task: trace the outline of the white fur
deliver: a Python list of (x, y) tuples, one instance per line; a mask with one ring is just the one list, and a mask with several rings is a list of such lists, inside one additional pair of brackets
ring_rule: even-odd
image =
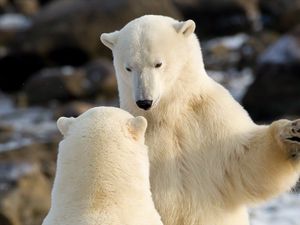
[(147, 148), (144, 144), (144, 135), (147, 123), (143, 117), (135, 117), (120, 109), (109, 107), (98, 107), (89, 110), (77, 118), (60, 118), (57, 123), (59, 129), (64, 136), (64, 140), (60, 141), (56, 175), (52, 193), (52, 206), (42, 225), (162, 225), (160, 218), (155, 209), (151, 196), (149, 180), (149, 166)]
[[(299, 148), (299, 143), (286, 141), (293, 124), (289, 121), (283, 120), (277, 121), (268, 126), (255, 124), (244, 109), (234, 100), (228, 91), (208, 77), (204, 68), (199, 42), (193, 32), (195, 28), (193, 21), (180, 22), (168, 17), (150, 15), (141, 17), (132, 21), (119, 31), (114, 32), (114, 39), (108, 34), (102, 34), (101, 39), (104, 44), (112, 49), (118, 84), (121, 107), (136, 116), (141, 115), (148, 119), (148, 128), (146, 134), (146, 143), (149, 147), (150, 167), (150, 180), (154, 201), (165, 225), (248, 225), (247, 205), (263, 201), (291, 188), (299, 177), (299, 161), (291, 157), (291, 151)], [(154, 105), (147, 111), (137, 108), (135, 101), (148, 99), (154, 101)], [(154, 66), (157, 61), (162, 62), (162, 66), (158, 69)], [(126, 71), (125, 67), (130, 67), (131, 72)]]

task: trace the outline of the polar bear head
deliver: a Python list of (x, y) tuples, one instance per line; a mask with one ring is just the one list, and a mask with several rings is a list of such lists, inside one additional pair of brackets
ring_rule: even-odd
[[(101, 42), (113, 51), (114, 62), (118, 83), (119, 91), (122, 96), (126, 95), (126, 99), (120, 99), (122, 108), (123, 101), (130, 101), (139, 108), (147, 110), (156, 106), (160, 100), (173, 86), (175, 82), (187, 67), (186, 65), (191, 61), (190, 52), (199, 52), (200, 47), (195, 34), (194, 35), (195, 23), (191, 20), (181, 22), (169, 17), (153, 15), (146, 15), (130, 22), (120, 30), (110, 33), (103, 33), (101, 36)], [(197, 63), (201, 65), (202, 56)]]
[[(120, 182), (126, 180), (127, 184), (136, 177), (140, 178), (143, 185), (149, 185), (149, 163), (147, 146), (144, 143), (144, 137), (147, 125), (146, 119), (140, 116), (134, 117), (129, 113), (121, 109), (112, 107), (95, 107), (85, 112), (76, 118), (70, 118), (62, 117), (58, 119), (57, 124), (59, 130), (65, 138), (59, 143), (58, 166), (69, 167), (62, 170), (66, 173), (73, 174), (76, 170), (76, 176), (81, 186), (86, 188), (88, 184), (95, 183), (93, 180), (98, 176), (102, 177), (100, 180), (115, 184), (115, 187), (126, 185)], [(109, 190), (113, 187), (104, 187)], [(88, 178), (85, 174), (89, 174)]]
[(62, 135), (66, 138), (77, 140), (87, 138), (91, 139), (95, 136), (98, 140), (101, 139), (113, 139), (116, 135), (120, 140), (122, 136), (144, 144), (144, 136), (147, 125), (146, 119), (142, 116), (134, 117), (127, 112), (121, 109), (113, 107), (96, 107), (87, 111), (78, 117), (74, 118), (60, 117), (57, 122), (57, 126)]

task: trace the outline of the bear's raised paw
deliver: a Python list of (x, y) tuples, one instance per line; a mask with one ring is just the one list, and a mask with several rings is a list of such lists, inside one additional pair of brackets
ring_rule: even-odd
[(283, 128), (280, 134), (280, 136), (283, 142), (287, 145), (288, 145), (287, 148), (289, 151), (289, 156), (294, 159), (300, 159), (300, 119), (293, 121), (287, 123)]
[(295, 120), (297, 121), (292, 122), (291, 126), (291, 130), (292, 136), (286, 139), (289, 139), (287, 140), (293, 141), (300, 142), (300, 120)]

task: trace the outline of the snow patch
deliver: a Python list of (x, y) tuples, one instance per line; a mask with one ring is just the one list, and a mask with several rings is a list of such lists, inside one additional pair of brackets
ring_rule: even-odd
[(5, 30), (24, 30), (29, 28), (30, 26), (31, 28), (32, 23), (30, 19), (20, 14), (5, 14), (1, 16), (0, 17), (0, 29)]

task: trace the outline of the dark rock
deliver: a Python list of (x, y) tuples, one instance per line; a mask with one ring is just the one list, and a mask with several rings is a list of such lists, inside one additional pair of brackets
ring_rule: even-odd
[(43, 103), (50, 100), (61, 100), (63, 101), (72, 99), (76, 99), (94, 96), (100, 94), (108, 98), (116, 97), (117, 91), (117, 84), (112, 64), (110, 61), (102, 59), (98, 59), (81, 68), (76, 69), (72, 67), (67, 67), (46, 69), (42, 70), (33, 76), (25, 85), (24, 91), (28, 98), (29, 103)]
[(183, 0), (173, 0), (175, 3), (183, 13), (186, 18), (192, 18), (196, 21), (199, 28), (198, 32), (210, 35), (213, 34), (231, 34), (238, 31), (245, 31), (250, 30), (257, 31), (261, 31), (263, 27), (271, 28), (281, 32), (289, 30), (300, 22), (300, 0), (276, 0), (272, 1), (268, 0), (198, 0), (200, 1), (192, 0), (185, 1)]
[(259, 5), (259, 1), (261, 0), (235, 0), (244, 10), (248, 20), (250, 23), (253, 32), (254, 31), (261, 31), (263, 27), (263, 24), (262, 17)]
[(279, 34), (275, 32), (265, 31), (258, 33), (249, 37), (248, 41), (243, 44), (240, 49), (241, 59), (239, 63), (238, 67), (242, 67), (246, 66), (255, 67), (258, 56), (262, 54), (266, 49), (269, 46), (279, 39)]
[(293, 191), (299, 193), (300, 193), (300, 180), (299, 180), (296, 185)]
[(9, 92), (13, 92), (19, 90), (23, 87), (24, 84), (33, 73), (41, 69), (46, 65), (43, 60), (40, 56), (34, 53), (28, 53), (17, 53), (6, 56), (0, 59), (0, 69), (1, 73), (0, 80), (0, 89)]
[(258, 6), (258, 2), (255, 0), (201, 0), (197, 1), (191, 0), (187, 1), (178, 0), (174, 0), (175, 3), (183, 13), (185, 18), (190, 18), (195, 20), (197, 24), (197, 32), (201, 35), (226, 35), (236, 33), (237, 31), (260, 30), (262, 26), (261, 21), (260, 15), (260, 11)]
[(89, 92), (91, 93), (95, 93), (102, 94), (108, 97), (116, 97), (117, 93), (117, 82), (114, 69), (111, 61), (106, 59), (101, 58), (93, 61), (89, 63), (84, 67), (87, 74), (87, 81), (88, 79), (90, 83)]
[(42, 5), (42, 6), (47, 4), (51, 2), (52, 1), (60, 1), (58, 0), (39, 0), (40, 5)]
[(271, 20), (271, 23), (272, 27), (277, 29), (281, 31), (287, 31), (291, 29), (300, 22), (300, 0), (288, 0), (290, 1), (282, 0), (271, 0), (273, 1), (265, 0), (260, 0), (260, 7)]
[(249, 89), (243, 100), (243, 104), (250, 114), (255, 120), (272, 120), (280, 117), (284, 115), (300, 115), (300, 77), (299, 73), (300, 69), (300, 27), (299, 27), (290, 33), (285, 35), (267, 49), (258, 59), (256, 71), (256, 79)]
[(47, 52), (47, 59), (52, 63), (50, 64), (61, 65), (67, 65), (78, 66), (90, 60), (90, 56), (87, 54), (88, 53), (80, 48), (79, 48), (71, 46), (59, 46), (59, 47), (52, 49)]
[[(6, 30), (0, 29), (0, 47), (2, 48), (0, 54), (0, 59), (4, 57), (4, 55), (5, 57), (8, 51), (7, 50), (8, 48), (4, 46), (4, 45), (13, 39), (14, 39), (14, 38), (16, 34), (16, 32), (11, 30)], [(5, 49), (5, 51), (3, 54), (3, 49)], [(2, 44), (3, 46), (1, 46)]]
[(66, 100), (70, 98), (78, 97), (82, 97), (85, 93), (86, 77), (86, 73), (82, 70), (71, 67), (65, 67), (61, 68), (44, 69), (39, 72), (31, 77), (25, 84), (24, 91), (28, 98), (29, 103), (42, 103), (53, 99)]
[(76, 117), (83, 113), (89, 109), (96, 106), (96, 105), (85, 102), (75, 101), (74, 101), (57, 108), (57, 109), (55, 112), (55, 118), (57, 119), (62, 116), (69, 117)]
[(114, 1), (106, 0), (62, 0), (52, 2), (44, 7), (34, 18), (32, 28), (18, 36), (14, 44), (18, 48), (23, 50), (49, 54), (49, 52), (58, 51), (61, 49), (66, 48), (82, 52), (91, 57), (95, 56), (105, 49), (100, 43), (99, 37), (102, 32), (109, 32), (120, 28), (129, 21), (141, 15), (153, 13), (167, 15), (178, 18), (180, 15), (169, 0), (159, 0), (151, 1), (143, 0), (137, 2), (133, 0), (118, 0)]
[(42, 6), (52, 1), (56, 1), (54, 0), (0, 0), (0, 13), (15, 12), (17, 12), (30, 16), (34, 15), (40, 8), (40, 6)]

